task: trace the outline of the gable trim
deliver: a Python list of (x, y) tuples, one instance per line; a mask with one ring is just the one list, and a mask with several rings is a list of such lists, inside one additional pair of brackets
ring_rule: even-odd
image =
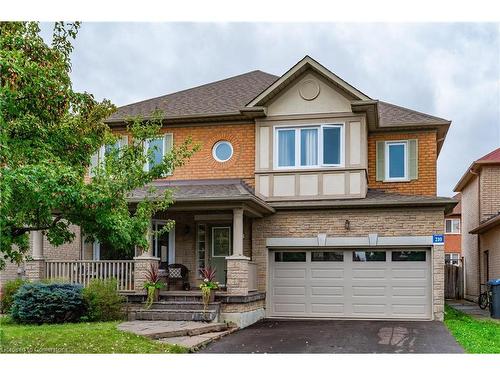
[(275, 96), (306, 70), (311, 69), (324, 77), (338, 87), (358, 100), (372, 100), (368, 96), (357, 89), (342, 79), (307, 55), (285, 73), (276, 81), (251, 101), (246, 107), (262, 106)]

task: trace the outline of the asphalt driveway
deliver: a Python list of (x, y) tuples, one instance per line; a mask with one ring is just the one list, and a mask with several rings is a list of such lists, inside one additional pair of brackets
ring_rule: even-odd
[(216, 341), (199, 352), (204, 353), (463, 353), (463, 350), (448, 331), (442, 322), (429, 321), (423, 322), (382, 321), (326, 320), (264, 320)]

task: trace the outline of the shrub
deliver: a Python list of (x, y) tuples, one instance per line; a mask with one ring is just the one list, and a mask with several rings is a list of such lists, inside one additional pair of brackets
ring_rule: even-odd
[(116, 279), (103, 280), (95, 279), (90, 281), (89, 285), (83, 289), (83, 296), (88, 309), (86, 317), (90, 321), (106, 321), (119, 320), (124, 317), (123, 308), (124, 298), (118, 292)]
[(11, 310), (11, 316), (16, 322), (25, 323), (34, 323), (38, 324), (47, 323), (53, 323), (76, 322), (86, 313), (86, 305), (82, 295), (82, 286), (70, 284), (54, 284), (33, 283), (23, 285), (14, 296), (14, 301)]
[(6, 282), (2, 289), (0, 304), (2, 314), (3, 313), (7, 313), (10, 311), (13, 301), (13, 297), (20, 287), (28, 282), (28, 281), (18, 278), (17, 279)]

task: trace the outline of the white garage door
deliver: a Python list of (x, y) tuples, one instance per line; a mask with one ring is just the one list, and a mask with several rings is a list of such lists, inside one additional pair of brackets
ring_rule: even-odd
[(404, 250), (296, 250), (292, 251), (278, 250), (270, 252), (269, 317), (296, 317), (380, 319), (431, 319), (431, 260), (430, 251), (426, 249), (406, 249)]

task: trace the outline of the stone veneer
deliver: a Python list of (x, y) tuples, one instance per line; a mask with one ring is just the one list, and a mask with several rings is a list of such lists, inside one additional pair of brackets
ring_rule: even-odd
[[(298, 238), (315, 237), (320, 233), (324, 233), (329, 237), (343, 237), (366, 236), (370, 233), (376, 233), (380, 236), (429, 236), (436, 233), (442, 233), (443, 227), (444, 213), (442, 209), (430, 208), (406, 208), (402, 209), (362, 209), (340, 210), (309, 210), (279, 211), (275, 214), (264, 218), (255, 220), (253, 226), (253, 246), (252, 261), (257, 262), (258, 286), (258, 291), (266, 291), (268, 271), (268, 250), (266, 246), (266, 239), (276, 237), (293, 237)], [(443, 320), (444, 298), (444, 246), (433, 246), (433, 305), (434, 319)], [(350, 222), (349, 230), (345, 229), (345, 220)]]

